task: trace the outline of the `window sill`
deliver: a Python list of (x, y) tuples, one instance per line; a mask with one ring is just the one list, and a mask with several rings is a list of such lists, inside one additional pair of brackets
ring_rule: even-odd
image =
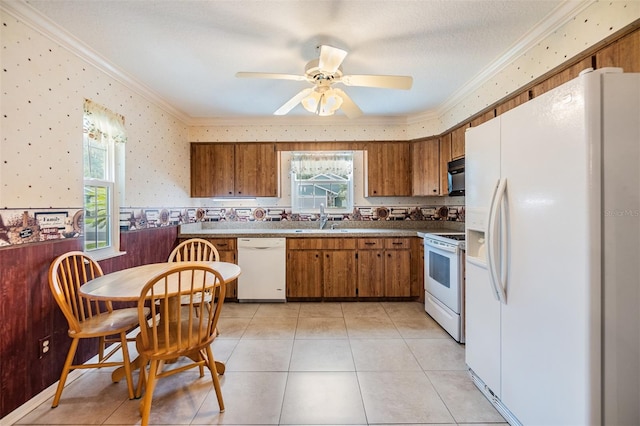
[(113, 249), (103, 249), (105, 250), (100, 250), (84, 252), (97, 261), (101, 261), (121, 256), (126, 255), (127, 251), (121, 251)]

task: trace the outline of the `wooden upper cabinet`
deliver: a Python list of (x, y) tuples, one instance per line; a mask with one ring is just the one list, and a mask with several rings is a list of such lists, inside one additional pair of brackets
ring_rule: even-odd
[(240, 196), (273, 197), (278, 196), (278, 165), (276, 148), (274, 143), (241, 143), (237, 144), (225, 143), (191, 143), (191, 197), (226, 197)]
[(534, 98), (579, 76), (579, 73), (588, 68), (592, 67), (592, 62), (591, 57), (587, 57), (568, 67), (549, 78), (534, 86), (531, 90)]
[(378, 196), (412, 196), (411, 155), (411, 149), (410, 142), (375, 142), (366, 144), (366, 162), (367, 196), (373, 197)]
[(234, 191), (234, 155), (235, 149), (233, 144), (192, 143), (190, 149), (191, 171), (191, 197), (203, 197), (226, 196), (233, 195)]
[(275, 144), (271, 143), (240, 143), (235, 145), (235, 196), (242, 196), (276, 197), (278, 194), (278, 167), (277, 154)]
[(454, 160), (464, 157), (464, 135), (469, 127), (469, 122), (463, 126), (459, 127), (452, 132), (451, 133), (451, 159)]
[(451, 151), (451, 141), (452, 137), (451, 132), (439, 138), (440, 156), (440, 176), (439, 174), (440, 195), (448, 195), (448, 162), (450, 162), (452, 158)]
[(470, 124), (470, 127), (476, 127), (496, 117), (495, 112), (495, 111), (496, 110), (492, 109), (484, 113), (473, 119)]
[(529, 100), (529, 91), (525, 91), (517, 95), (502, 103), (496, 107), (496, 116), (498, 116), (522, 104), (523, 104)]
[(441, 195), (440, 190), (440, 146), (438, 139), (416, 142), (412, 144), (412, 160), (413, 196), (432, 196)]
[(626, 72), (640, 72), (640, 30), (637, 30), (632, 33), (618, 40), (610, 45), (605, 47), (596, 53), (596, 68), (611, 67), (621, 67)]

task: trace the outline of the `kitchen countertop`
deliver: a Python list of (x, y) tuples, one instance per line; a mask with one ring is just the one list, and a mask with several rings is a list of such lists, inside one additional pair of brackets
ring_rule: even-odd
[[(369, 222), (365, 224), (352, 222), (351, 223), (339, 222), (334, 224), (336, 229), (330, 229), (332, 224), (328, 222), (324, 230), (319, 229), (318, 223), (308, 222), (244, 223), (235, 222), (217, 223), (200, 222), (180, 226), (179, 237), (184, 238), (193, 238), (197, 237), (214, 238), (282, 237), (287, 238), (296, 237), (335, 238), (356, 237), (421, 237), (429, 233), (452, 232), (462, 232), (458, 229), (453, 229), (445, 226), (450, 225), (446, 222), (428, 222), (419, 224), (406, 222), (391, 223), (387, 222), (379, 223)], [(454, 223), (459, 228), (464, 223)]]

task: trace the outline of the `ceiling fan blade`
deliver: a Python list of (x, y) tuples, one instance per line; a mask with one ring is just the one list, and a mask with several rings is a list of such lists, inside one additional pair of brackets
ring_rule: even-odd
[(331, 73), (331, 74), (336, 72), (342, 63), (347, 54), (347, 52), (341, 49), (326, 45), (322, 45), (320, 48), (320, 54), (318, 66), (319, 69), (324, 72)]
[(310, 94), (315, 88), (306, 88), (298, 93), (288, 101), (276, 111), (275, 110), (274, 115), (285, 115), (301, 102), (304, 98)]
[(307, 77), (302, 75), (285, 74), (273, 73), (251, 72), (237, 72), (235, 77), (242, 78), (252, 78), (275, 79), (279, 79), (301, 81), (307, 81)]
[(357, 118), (363, 114), (363, 112), (344, 91), (336, 88), (332, 89), (341, 96), (343, 100), (342, 104), (340, 108), (345, 114), (349, 119)]
[(348, 86), (356, 86), (382, 88), (409, 90), (412, 86), (413, 78), (409, 76), (372, 75), (346, 75), (341, 77), (339, 81)]

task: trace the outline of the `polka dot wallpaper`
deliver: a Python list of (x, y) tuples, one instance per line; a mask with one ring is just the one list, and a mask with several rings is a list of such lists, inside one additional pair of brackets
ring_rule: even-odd
[(0, 106), (2, 125), (0, 208), (37, 208), (82, 207), (82, 116), (84, 99), (88, 98), (124, 116), (128, 137), (126, 148), (125, 173), (126, 179), (123, 205), (156, 205), (160, 199), (168, 205), (176, 203), (183, 205), (189, 201), (189, 151), (186, 125), (150, 102), (142, 96), (11, 16), (5, 14), (1, 15), (2, 101)]

